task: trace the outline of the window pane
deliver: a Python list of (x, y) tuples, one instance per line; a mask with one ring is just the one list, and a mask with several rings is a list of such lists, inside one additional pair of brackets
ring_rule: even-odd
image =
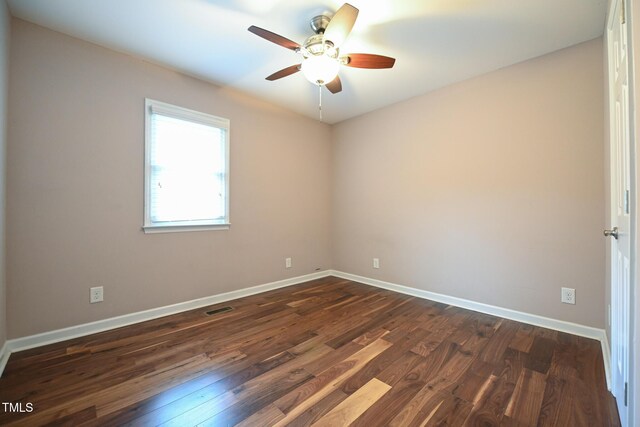
[(225, 200), (225, 130), (208, 125), (175, 118), (152, 112), (152, 140), (150, 158), (150, 218), (152, 222), (164, 222), (210, 220), (224, 220), (226, 211)]

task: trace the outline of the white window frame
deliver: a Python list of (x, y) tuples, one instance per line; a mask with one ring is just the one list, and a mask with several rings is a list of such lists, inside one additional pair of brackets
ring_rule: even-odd
[[(145, 103), (145, 139), (144, 218), (143, 229), (145, 233), (181, 232), (189, 231), (220, 230), (229, 229), (230, 225), (229, 212), (229, 152), (230, 130), (230, 120), (166, 103), (146, 98)], [(151, 220), (151, 191), (150, 187), (151, 175), (152, 113), (157, 113), (176, 118), (224, 129), (225, 139), (224, 143), (225, 155), (225, 214), (222, 220), (179, 221), (158, 223)]]

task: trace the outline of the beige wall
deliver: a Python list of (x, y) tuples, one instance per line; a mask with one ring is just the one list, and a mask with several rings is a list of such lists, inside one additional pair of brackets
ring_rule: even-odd
[[(229, 90), (15, 19), (12, 24), (10, 73), (7, 214), (9, 337), (13, 338), (216, 294), (330, 268), (330, 127)], [(141, 230), (143, 215), (143, 98), (147, 97), (231, 119), (231, 229), (227, 231), (145, 234)], [(104, 285), (105, 302), (89, 305), (89, 286)], [(284, 270), (284, 257), (293, 257), (293, 269)]]
[(10, 29), (10, 16), (5, 2), (0, 0), (0, 350), (6, 341), (7, 322), (6, 311), (7, 307), (6, 302), (6, 281), (5, 258), (5, 160), (7, 133), (7, 103), (8, 81), (8, 64)]
[[(602, 234), (604, 222), (603, 141), (603, 46), (600, 38), (470, 80), (341, 123), (333, 128), (333, 265), (335, 269), (436, 292), (603, 329), (605, 322), (605, 252)], [(573, 306), (560, 303), (560, 286), (577, 288), (577, 304)], [(372, 269), (372, 257), (380, 257), (380, 270)]]
[[(597, 327), (604, 327), (604, 248), (600, 232), (604, 228), (602, 40), (595, 40), (488, 74), (330, 127), (235, 92), (15, 19), (11, 33), (7, 214), (8, 333), (13, 338), (156, 307), (331, 268), (499, 306)], [(143, 183), (143, 104), (145, 96), (231, 119), (231, 229), (227, 231), (144, 235), (141, 231)], [(577, 306), (559, 303), (560, 285), (577, 288)], [(88, 304), (88, 287), (104, 285), (105, 302)], [(284, 270), (284, 257), (293, 256), (293, 269)], [(381, 269), (371, 269), (372, 256), (381, 258)]]

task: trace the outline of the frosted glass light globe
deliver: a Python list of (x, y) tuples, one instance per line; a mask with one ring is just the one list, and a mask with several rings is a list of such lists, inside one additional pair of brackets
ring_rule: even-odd
[(339, 70), (339, 65), (338, 61), (325, 55), (320, 55), (316, 56), (310, 56), (303, 61), (301, 65), (301, 69), (308, 80), (317, 85), (324, 85), (331, 82), (337, 75)]

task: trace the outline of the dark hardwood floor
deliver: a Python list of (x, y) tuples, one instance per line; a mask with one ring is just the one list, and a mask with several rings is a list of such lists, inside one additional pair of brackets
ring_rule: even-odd
[[(227, 426), (315, 425), (324, 426), (420, 426), (424, 425), (479, 426), (619, 426), (614, 400), (606, 388), (600, 344), (595, 341), (330, 277), (311, 282), (65, 342), (12, 354), (0, 382), (0, 401), (34, 405), (31, 413), (0, 412), (1, 425), (37, 426), (42, 425)], [(230, 305), (234, 310), (208, 315), (204, 312)]]

